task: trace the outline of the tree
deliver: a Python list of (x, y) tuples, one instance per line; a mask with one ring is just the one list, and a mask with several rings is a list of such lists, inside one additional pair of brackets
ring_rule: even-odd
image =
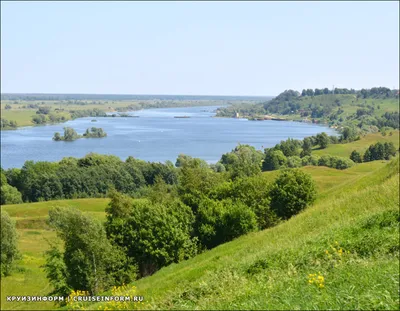
[(358, 138), (357, 131), (354, 127), (345, 127), (342, 131), (340, 141), (345, 142), (350, 142), (355, 140)]
[(385, 160), (389, 160), (392, 156), (395, 156), (397, 151), (396, 150), (395, 146), (394, 146), (393, 142), (385, 142), (384, 145), (384, 158)]
[(191, 234), (193, 229), (194, 216), (190, 208), (179, 201), (169, 202), (165, 204), (152, 203), (148, 200), (142, 199), (133, 202), (125, 207), (122, 206), (124, 211), (129, 213), (129, 216), (119, 217), (115, 209), (121, 210), (121, 204), (116, 204), (115, 200), (111, 201), (107, 210), (107, 215), (106, 228), (108, 237), (117, 245), (124, 249), (127, 257), (132, 259), (138, 265), (140, 277), (150, 275), (162, 267), (174, 262), (176, 263), (180, 261), (191, 257), (196, 254), (197, 249), (196, 240), (191, 238)]
[(7, 212), (1, 209), (1, 268), (1, 276), (5, 276), (9, 275), (13, 266), (15, 260), (19, 258), (20, 256), (19, 252), (17, 248), (17, 232), (15, 226), (15, 224), (9, 216)]
[(287, 161), (287, 159), (284, 155), (282, 151), (279, 150), (267, 149), (266, 148), (264, 161), (262, 167), (263, 171), (269, 171), (276, 170), (286, 165)]
[(182, 167), (185, 165), (197, 165), (193, 163), (198, 162), (198, 165), (199, 165), (203, 167), (208, 167), (208, 165), (206, 161), (183, 154), (179, 154), (175, 164), (176, 167)]
[(369, 147), (365, 152), (363, 156), (363, 162), (367, 162), (375, 160), (372, 157), (371, 151)]
[(302, 161), (300, 157), (296, 156), (289, 156), (291, 157), (287, 157), (287, 167), (290, 168), (297, 168), (302, 166)]
[(45, 115), (49, 114), (49, 113), (51, 109), (51, 107), (50, 107), (43, 106), (39, 107), (36, 113), (37, 114), (45, 114)]
[(105, 131), (101, 128), (92, 127), (90, 130), (88, 128), (86, 131), (83, 135), (83, 137), (88, 138), (99, 138), (106, 137), (107, 135)]
[(321, 149), (325, 149), (328, 146), (329, 142), (329, 137), (325, 132), (321, 132), (323, 133), (317, 134), (316, 139), (317, 144), (319, 145)]
[(283, 170), (276, 180), (269, 193), (271, 200), (271, 207), (280, 218), (287, 219), (298, 213), (305, 208), (314, 202), (316, 198), (316, 188), (315, 183), (309, 174), (305, 173), (298, 169)]
[(5, 185), (1, 187), (1, 205), (8, 204), (18, 204), (23, 202), (22, 199), (21, 193), (18, 190), (18, 189), (9, 185)]
[(314, 91), (311, 89), (307, 89), (306, 91), (306, 95), (309, 96), (314, 96)]
[(49, 222), (50, 226), (56, 229), (58, 235), (64, 243), (64, 254), (53, 247), (47, 252), (45, 268), (47, 277), (55, 288), (54, 294), (65, 295), (69, 295), (68, 289), (89, 291), (92, 296), (109, 288), (110, 286), (130, 281), (135, 278), (135, 267), (127, 259), (118, 247), (113, 247), (107, 239), (104, 228), (100, 221), (83, 214), (79, 210), (70, 208), (57, 207), (49, 211)]
[(79, 138), (79, 136), (75, 130), (73, 128), (69, 127), (64, 127), (64, 133), (63, 140), (68, 141), (73, 141)]
[(277, 220), (276, 214), (270, 210), (270, 202), (268, 194), (269, 189), (270, 179), (265, 175), (258, 175), (256, 176), (243, 178), (239, 178), (233, 181), (225, 182), (217, 186), (209, 193), (208, 198), (214, 200), (221, 201), (232, 200), (233, 203), (237, 202), (243, 204), (254, 212), (257, 218), (258, 228), (261, 230), (272, 226), (276, 224)]
[(58, 141), (62, 140), (62, 138), (59, 132), (56, 132), (54, 135), (53, 140)]
[(187, 205), (191, 207), (194, 213), (196, 213), (198, 206), (199, 202), (203, 196), (207, 196), (216, 186), (224, 181), (224, 177), (223, 175), (212, 170), (208, 167), (203, 166), (201, 161), (199, 159), (195, 159), (194, 161), (186, 163), (180, 168), (179, 176), (178, 193), (181, 200)]
[(18, 189), (8, 184), (6, 176), (2, 170), (1, 172), (1, 198), (0, 203), (1, 205), (8, 204), (17, 204), (22, 203), (22, 198), (21, 194), (18, 190)]
[(311, 156), (312, 148), (312, 142), (311, 138), (307, 137), (303, 139), (302, 151), (300, 155), (300, 157), (309, 156)]
[(361, 163), (362, 162), (362, 158), (360, 153), (355, 150), (353, 150), (350, 156), (350, 158), (353, 162), (357, 163)]
[(320, 95), (324, 94), (323, 93), (323, 89), (318, 89), (316, 88), (314, 92), (314, 94), (315, 96)]
[(277, 150), (281, 150), (286, 157), (293, 156), (297, 156), (300, 154), (299, 150), (302, 145), (302, 143), (300, 140), (296, 140), (291, 138), (288, 138), (286, 141), (282, 141), (278, 144), (273, 147), (272, 149)]
[(255, 214), (251, 209), (240, 202), (233, 202), (230, 200), (218, 201), (214, 201), (205, 197), (201, 202), (196, 220), (196, 232), (202, 245), (209, 249), (221, 244), (229, 241), (244, 234), (257, 230), (257, 223)]
[(261, 168), (262, 164), (263, 154), (252, 146), (246, 145), (238, 145), (232, 152), (222, 155), (220, 162), (224, 165), (225, 169), (230, 173), (232, 179), (248, 176), (252, 176), (256, 175), (261, 172)]
[(47, 120), (46, 115), (42, 114), (39, 114), (32, 117), (32, 122), (35, 124), (42, 124), (46, 123)]

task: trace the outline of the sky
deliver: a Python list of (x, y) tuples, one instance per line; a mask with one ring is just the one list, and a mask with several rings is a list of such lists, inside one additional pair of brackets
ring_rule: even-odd
[(1, 1), (1, 93), (53, 93), (223, 95), (274, 96), (288, 89), (301, 90), (305, 88), (342, 87), (358, 89), (379, 86), (399, 88), (399, 2), (205, 2), (38, 2), (7, 2)]

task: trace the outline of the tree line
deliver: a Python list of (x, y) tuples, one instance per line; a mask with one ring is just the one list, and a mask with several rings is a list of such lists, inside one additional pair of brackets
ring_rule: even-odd
[[(105, 197), (110, 186), (114, 187), (117, 191), (137, 197), (149, 186), (153, 185), (157, 176), (161, 178), (169, 185), (177, 185), (179, 168), (192, 158), (184, 155), (179, 156), (175, 164), (170, 161), (163, 163), (148, 162), (129, 157), (124, 161), (117, 157), (95, 154), (91, 153), (80, 159), (69, 157), (63, 158), (60, 162), (32, 161), (26, 161), (22, 168), (14, 168), (2, 171), (8, 184), (19, 192), (24, 202), (33, 202), (60, 199), (66, 199), (96, 197)], [(322, 165), (342, 169), (352, 166), (354, 163), (347, 158), (333, 157), (330, 161), (326, 161), (326, 157), (321, 159), (311, 155), (312, 147), (326, 148), (329, 144), (349, 142), (360, 138), (352, 128), (346, 128), (340, 137), (329, 136), (325, 133), (299, 140), (289, 139), (263, 151), (257, 150), (253, 146), (239, 145), (233, 150), (223, 155), (218, 163), (210, 165), (203, 161), (202, 166), (208, 167), (215, 172), (227, 175), (232, 179), (249, 176), (263, 171), (272, 170), (288, 167), (292, 168), (307, 165)], [(3, 204), (14, 202), (6, 200)]]
[(383, 143), (379, 142), (378, 143), (370, 145), (363, 155), (359, 152), (355, 150), (353, 150), (350, 156), (350, 159), (356, 163), (367, 162), (378, 160), (388, 160), (392, 157), (396, 155), (397, 151), (396, 148), (392, 142), (387, 142)]

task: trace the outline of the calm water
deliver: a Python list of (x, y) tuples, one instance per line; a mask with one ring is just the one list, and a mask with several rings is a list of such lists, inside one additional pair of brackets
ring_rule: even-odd
[[(57, 161), (67, 156), (82, 157), (91, 152), (116, 155), (125, 160), (129, 155), (148, 161), (158, 161), (163, 162), (167, 160), (175, 161), (178, 155), (182, 153), (203, 159), (211, 163), (219, 160), (222, 154), (230, 151), (239, 143), (252, 145), (258, 149), (272, 146), (289, 137), (299, 139), (325, 131), (330, 135), (335, 134), (334, 130), (325, 127), (303, 123), (293, 122), (265, 121), (250, 121), (243, 119), (213, 118), (216, 107), (168, 108), (145, 110), (130, 113), (141, 117), (137, 118), (96, 118), (98, 122), (91, 122), (92, 117), (73, 120), (62, 124), (22, 128), (16, 131), (1, 131), (1, 164), (3, 168), (22, 167), (26, 160), (43, 161)], [(55, 131), (62, 133), (65, 126), (71, 126), (80, 134), (92, 126), (103, 128), (108, 134), (107, 138), (95, 139), (81, 139), (71, 142), (56, 142), (52, 140)], [(174, 118), (174, 116), (191, 116), (185, 119)]]

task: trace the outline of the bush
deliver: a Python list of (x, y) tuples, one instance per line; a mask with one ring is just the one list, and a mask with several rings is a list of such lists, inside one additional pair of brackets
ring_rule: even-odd
[(306, 156), (301, 159), (302, 161), (302, 166), (318, 166), (319, 158), (320, 160), (319, 156), (312, 155), (310, 156)]
[(22, 203), (22, 196), (18, 189), (8, 184), (6, 175), (5, 175), (3, 171), (1, 171), (1, 185), (0, 183), (1, 191), (1, 198), (0, 203), (1, 205), (8, 204), (15, 204)]
[(244, 234), (257, 230), (257, 222), (255, 213), (251, 209), (240, 202), (234, 202), (230, 200), (218, 201), (214, 201), (209, 199), (205, 199), (201, 201), (198, 212), (196, 223), (196, 231), (202, 245), (209, 249), (231, 240)]
[(287, 157), (287, 167), (292, 168), (297, 168), (302, 166), (302, 159), (300, 157), (296, 156), (289, 156), (291, 157)]
[(8, 204), (18, 204), (23, 202), (21, 193), (16, 188), (9, 185), (3, 185), (5, 186), (1, 186), (1, 205)]
[(277, 218), (274, 212), (270, 208), (270, 201), (268, 196), (270, 180), (264, 175), (238, 179), (233, 182), (226, 182), (219, 185), (212, 190), (208, 196), (210, 199), (223, 201), (228, 199), (238, 203), (243, 204), (254, 212), (257, 218), (258, 228), (261, 230), (272, 226), (277, 223)]
[(258, 151), (254, 147), (247, 145), (239, 145), (233, 150), (229, 153), (222, 155), (220, 162), (225, 168), (227, 172), (229, 172), (232, 179), (243, 177), (256, 175), (261, 172), (261, 168), (262, 164), (263, 156), (262, 152)]
[(127, 257), (132, 259), (138, 266), (140, 276), (145, 276), (150, 275), (162, 267), (174, 262), (176, 263), (182, 260), (187, 259), (195, 255), (197, 251), (196, 239), (192, 239), (194, 216), (190, 208), (179, 201), (169, 202), (165, 204), (151, 203), (149, 200), (143, 199), (132, 202), (127, 198), (116, 198), (114, 194), (107, 210), (107, 218), (106, 227), (107, 235), (115, 244), (124, 249)]
[(20, 257), (17, 247), (17, 233), (14, 221), (10, 218), (7, 212), (1, 209), (1, 270), (1, 276), (5, 276), (9, 275), (13, 266), (14, 261)]
[(321, 166), (326, 166), (331, 168), (340, 169), (346, 169), (350, 167), (354, 166), (354, 162), (351, 160), (347, 158), (335, 156), (325, 155), (323, 155), (318, 161), (318, 165)]
[(271, 205), (272, 210), (274, 210), (278, 216), (284, 219), (287, 219), (295, 215), (315, 201), (317, 192), (315, 184), (310, 175), (296, 169), (282, 171), (276, 180), (270, 191)]
[(287, 159), (283, 153), (282, 151), (278, 150), (269, 149), (265, 149), (265, 156), (262, 168), (263, 171), (269, 171), (276, 170), (286, 165), (287, 161)]

